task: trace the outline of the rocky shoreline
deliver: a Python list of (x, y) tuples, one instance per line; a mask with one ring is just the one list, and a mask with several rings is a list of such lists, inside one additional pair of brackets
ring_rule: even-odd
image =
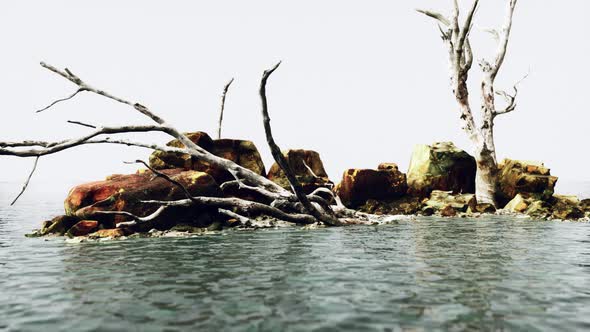
[[(413, 151), (408, 174), (401, 172), (395, 163), (382, 163), (375, 169), (347, 169), (337, 185), (329, 179), (318, 152), (307, 150), (290, 150), (282, 152), (306, 194), (323, 188), (334, 192), (345, 207), (365, 213), (367, 218), (349, 224), (368, 224), (393, 222), (392, 215), (405, 216), (479, 217), (484, 214), (512, 214), (526, 216), (536, 220), (557, 220), (588, 221), (590, 216), (590, 199), (581, 200), (574, 196), (555, 195), (554, 191), (557, 179), (543, 163), (505, 159), (498, 165), (499, 193), (497, 198), (500, 210), (489, 204), (478, 204), (474, 195), (476, 163), (473, 157), (450, 142), (443, 142), (430, 145), (417, 145)], [(145, 201), (168, 201), (182, 199), (186, 194), (182, 188), (142, 168), (134, 174), (109, 176), (104, 180), (79, 185), (71, 189), (65, 200), (65, 214), (44, 222), (41, 228), (29, 236), (66, 236), (73, 241), (122, 238), (176, 236), (206, 234), (229, 228), (277, 227), (286, 223), (261, 215), (250, 215), (245, 218), (233, 218), (210, 207), (170, 209), (150, 222), (128, 227), (117, 226), (130, 220), (129, 216), (120, 213), (112, 214), (108, 212), (125, 212), (137, 216), (147, 216), (155, 212), (158, 207)], [(150, 167), (163, 173), (186, 189), (192, 196), (213, 197), (235, 197), (267, 203), (253, 191), (244, 190), (239, 184), (232, 186), (232, 174), (188, 155), (156, 151), (149, 158)], [(281, 168), (275, 163), (267, 173), (257, 148), (251, 141), (228, 139), (215, 140), (202, 131), (186, 134), (195, 144), (213, 154), (226, 159), (265, 177), (287, 189), (291, 187)], [(166, 145), (173, 147), (183, 147), (182, 143), (174, 139)]]

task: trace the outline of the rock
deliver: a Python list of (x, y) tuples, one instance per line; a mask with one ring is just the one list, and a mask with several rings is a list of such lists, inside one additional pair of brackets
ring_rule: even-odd
[(170, 231), (180, 232), (197, 233), (205, 233), (207, 230), (207, 228), (198, 227), (188, 224), (178, 224), (171, 228)]
[(95, 239), (102, 238), (119, 238), (125, 236), (125, 232), (123, 229), (117, 228), (113, 228), (115, 229), (102, 229), (95, 232), (91, 234), (89, 234), (89, 238)]
[[(266, 174), (265, 167), (259, 152), (253, 142), (245, 140), (227, 139), (212, 140), (209, 135), (203, 132), (195, 132), (186, 134), (194, 143), (211, 153), (215, 155), (232, 161), (258, 174), (265, 176)], [(206, 162), (185, 154), (172, 153), (157, 151), (150, 156), (150, 166), (158, 170), (169, 169), (182, 168), (186, 170), (195, 170), (208, 173), (213, 176), (218, 183), (222, 183), (233, 179), (233, 176), (226, 171), (215, 167)], [(166, 144), (169, 146), (181, 148), (185, 146), (177, 140), (173, 140)]]
[[(156, 151), (152, 153), (149, 159), (150, 166), (158, 170), (167, 169), (182, 168), (188, 170), (196, 170), (203, 171), (209, 169), (209, 165), (204, 162), (200, 162), (198, 159), (186, 154), (172, 153)], [(207, 151), (211, 152), (213, 147), (213, 141), (207, 133), (203, 132), (196, 132), (192, 133), (185, 133), (190, 140)], [(180, 148), (184, 148), (184, 145), (177, 140), (174, 140), (167, 143), (167, 146)]]
[[(257, 174), (264, 176), (266, 175), (265, 167), (259, 152), (257, 148), (253, 142), (245, 140), (229, 139), (220, 139), (218, 140), (214, 140), (213, 145), (212, 153), (218, 156), (232, 161), (239, 165), (252, 171)], [(225, 172), (225, 173), (230, 181), (234, 177)], [(225, 181), (221, 181), (218, 183), (222, 183)]]
[(453, 195), (450, 191), (448, 192), (435, 190), (431, 194), (429, 199), (425, 203), (425, 205), (432, 208), (440, 213), (447, 209), (445, 213), (449, 213), (448, 208), (446, 207), (451, 207), (457, 212), (466, 212), (470, 207), (473, 211), (476, 207), (476, 200), (474, 194), (463, 194)]
[(522, 213), (528, 208), (529, 204), (521, 194), (517, 194), (504, 208), (505, 211), (516, 213)]
[(449, 191), (454, 194), (475, 192), (475, 183), (476, 163), (474, 158), (464, 151), (457, 148), (452, 142), (441, 142), (435, 143), (431, 146), (425, 145), (418, 145), (414, 148), (407, 177), (410, 194), (426, 197), (434, 190)]
[(344, 205), (348, 207), (353, 208), (363, 205), (367, 200), (372, 199), (383, 201), (393, 200), (406, 194), (407, 188), (406, 175), (396, 170), (349, 169), (345, 171), (342, 180), (334, 190), (340, 197)]
[(575, 196), (554, 195), (552, 201), (552, 218), (563, 220), (577, 220), (585, 217), (585, 213), (582, 209), (580, 200)]
[(550, 199), (545, 200), (542, 194), (533, 194), (523, 193), (516, 195), (514, 199), (508, 203), (504, 209), (506, 211), (525, 214), (536, 219), (548, 219), (571, 220), (577, 220), (585, 217), (585, 213), (579, 199), (575, 196), (553, 195)]
[[(298, 149), (297, 151), (292, 149), (282, 152), (294, 173), (297, 179), (301, 184), (304, 191), (308, 194), (321, 187), (325, 187), (331, 189), (333, 188), (333, 183), (328, 177), (319, 154), (315, 151)], [(267, 178), (278, 184), (282, 187), (289, 190), (291, 189), (290, 185), (283, 171), (277, 163), (274, 163), (270, 169)]]
[(43, 227), (40, 232), (41, 235), (52, 234), (56, 234), (63, 235), (73, 226), (81, 220), (79, 218), (65, 215), (64, 215), (53, 218), (51, 221), (47, 221), (43, 223)]
[[(114, 228), (116, 223), (128, 220), (126, 216), (100, 216), (92, 214), (97, 211), (126, 211), (139, 216), (145, 216), (154, 212), (159, 207), (148, 204), (143, 204), (141, 200), (170, 200), (186, 198), (181, 189), (162, 178), (156, 177), (148, 172), (140, 174), (136, 174), (113, 177), (109, 180), (88, 183), (73, 187), (64, 203), (67, 216), (75, 216), (82, 219), (90, 218), (98, 220), (107, 228)], [(215, 180), (208, 174), (196, 171), (185, 171), (181, 169), (162, 170), (162, 172), (184, 185), (193, 196), (220, 196), (221, 192)], [(193, 219), (199, 216), (196, 210), (180, 209), (169, 209), (159, 219), (179, 222), (186, 218)]]
[(558, 178), (550, 175), (550, 171), (543, 163), (505, 159), (498, 165), (499, 170), (498, 177), (498, 187), (499, 191), (497, 199), (500, 207), (516, 197), (517, 194), (542, 194), (544, 200), (549, 199), (553, 194), (555, 186)]
[(537, 199), (531, 199), (529, 202), (528, 207), (525, 212), (526, 214), (535, 219), (545, 220), (550, 217), (552, 213), (550, 204), (544, 201)]
[(366, 203), (358, 208), (359, 211), (371, 214), (382, 215), (413, 215), (422, 210), (422, 199), (418, 197), (406, 195), (392, 200), (383, 201), (372, 199), (367, 200)]
[(436, 211), (435, 210), (433, 207), (429, 206), (425, 206), (421, 211), (421, 214), (425, 216), (430, 216), (434, 215)]
[(440, 210), (440, 215), (444, 217), (454, 217), (457, 215), (457, 211), (454, 207), (450, 205), (446, 205), (443, 209)]
[(398, 165), (395, 163), (382, 163), (380, 164), (379, 164), (377, 169), (379, 170), (383, 170), (398, 171), (399, 169)]
[(98, 221), (92, 220), (84, 220), (80, 221), (70, 228), (67, 234), (72, 237), (83, 236), (87, 235), (93, 232), (98, 229), (99, 223)]
[(496, 212), (496, 208), (493, 204), (487, 203), (479, 203), (481, 204), (476, 204), (474, 209), (470, 209), (472, 213), (491, 214), (495, 213)]

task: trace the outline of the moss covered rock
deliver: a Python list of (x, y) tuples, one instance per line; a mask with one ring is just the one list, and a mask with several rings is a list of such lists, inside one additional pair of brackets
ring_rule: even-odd
[(439, 142), (432, 145), (416, 145), (413, 151), (407, 176), (407, 180), (410, 192), (415, 195), (420, 195), (426, 197), (434, 190), (445, 191), (449, 191), (455, 194), (462, 193), (475, 193), (475, 183), (476, 163), (474, 158), (464, 151), (457, 148), (452, 142)]
[[(329, 179), (320, 156), (316, 151), (297, 149), (293, 149), (282, 152), (299, 182), (302, 186), (305, 192), (309, 194), (314, 190), (321, 187), (325, 187), (331, 189), (333, 188), (333, 182)], [(289, 190), (291, 189), (290, 184), (283, 171), (277, 163), (274, 163), (270, 169), (268, 174), (268, 178), (282, 187)]]

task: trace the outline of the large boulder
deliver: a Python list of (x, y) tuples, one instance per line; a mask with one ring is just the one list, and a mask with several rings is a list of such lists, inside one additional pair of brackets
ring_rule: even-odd
[(497, 165), (499, 169), (498, 178), (498, 195), (497, 199), (500, 205), (504, 205), (513, 199), (519, 194), (524, 194), (529, 196), (533, 194), (540, 194), (544, 200), (550, 199), (554, 192), (554, 189), (558, 178), (550, 175), (550, 169), (546, 168), (543, 163), (505, 159)]
[[(332, 189), (333, 184), (328, 177), (319, 154), (315, 151), (298, 149), (292, 149), (283, 152), (283, 154), (299, 182), (302, 186), (304, 191), (308, 194), (321, 187)], [(289, 190), (291, 189), (290, 184), (286, 177), (284, 172), (278, 164), (274, 162), (268, 174), (268, 179), (278, 184), (282, 187)]]
[[(135, 174), (110, 176), (107, 180), (88, 183), (74, 187), (69, 193), (65, 201), (65, 210), (67, 215), (85, 219), (91, 218), (99, 221), (107, 228), (112, 228), (116, 223), (128, 220), (125, 216), (105, 215), (101, 216), (93, 214), (98, 211), (125, 211), (140, 216), (145, 216), (155, 212), (158, 206), (142, 203), (143, 200), (173, 200), (185, 198), (185, 194), (181, 189), (162, 178), (156, 177), (150, 172), (139, 172)], [(205, 173), (196, 171), (185, 171), (181, 169), (162, 170), (162, 172), (180, 183), (194, 196), (221, 196), (220, 187), (211, 176)], [(196, 216), (176, 214), (179, 209), (169, 209), (167, 214), (162, 215), (162, 218), (174, 219), (174, 222), (184, 218), (195, 218)], [(186, 208), (181, 210), (186, 213)]]
[[(265, 167), (259, 152), (253, 142), (245, 140), (229, 139), (224, 139), (214, 140), (207, 134), (203, 132), (185, 133), (195, 144), (215, 155), (232, 161), (258, 174), (265, 176), (266, 174)], [(219, 184), (234, 178), (227, 171), (214, 167), (206, 162), (185, 154), (156, 151), (149, 157), (150, 166), (158, 170), (167, 169), (182, 168), (186, 170), (195, 170), (208, 173), (213, 176)], [(183, 148), (183, 144), (176, 139), (167, 143), (168, 146)]]
[(458, 148), (451, 142), (439, 142), (432, 145), (418, 145), (414, 148), (410, 163), (407, 179), (410, 194), (427, 197), (433, 190), (445, 191), (449, 191), (455, 194), (462, 193), (475, 193), (475, 185), (476, 163), (474, 158), (464, 151)]
[(371, 199), (381, 201), (393, 200), (407, 194), (407, 186), (406, 175), (402, 173), (396, 168), (372, 170), (374, 169), (350, 169), (345, 171), (341, 182), (336, 186), (335, 190), (336, 194), (340, 197), (344, 205), (351, 208), (355, 208), (364, 204)]

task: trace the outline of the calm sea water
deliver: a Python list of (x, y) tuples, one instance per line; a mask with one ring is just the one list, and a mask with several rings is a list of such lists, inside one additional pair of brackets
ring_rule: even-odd
[(590, 224), (535, 222), (494, 217), (480, 220), (443, 220), (431, 218), (391, 225), (304, 230), (296, 228), (250, 231), (232, 231), (193, 238), (143, 239), (97, 243), (68, 244), (60, 240), (29, 239), (22, 236), (48, 217), (60, 213), (63, 194), (38, 189), (32, 191), (14, 208), (7, 208), (8, 197), (19, 187), (0, 185), (0, 276), (0, 330), (19, 331), (165, 331), (184, 330), (213, 331), (373, 331), (491, 330), (538, 331), (552, 330), (569, 331), (590, 329)]

